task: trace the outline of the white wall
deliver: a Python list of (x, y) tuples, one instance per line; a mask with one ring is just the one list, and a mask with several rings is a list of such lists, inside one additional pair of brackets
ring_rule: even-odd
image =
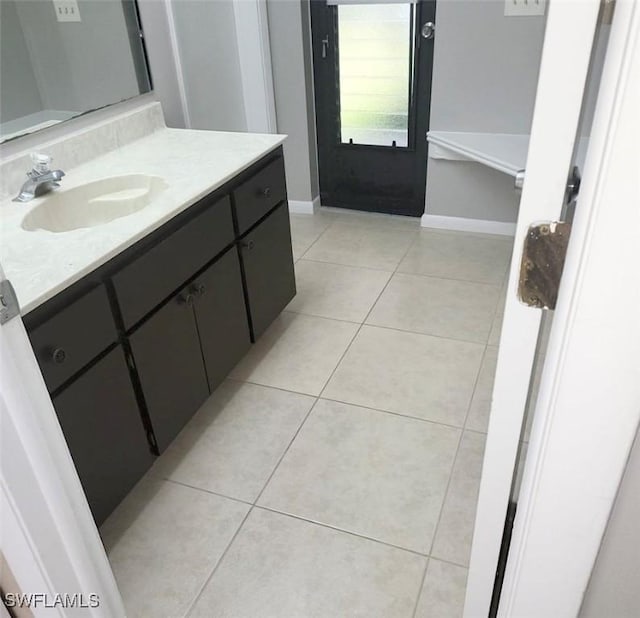
[[(430, 130), (473, 132), (528, 133), (532, 116), (544, 31), (544, 17), (504, 17), (504, 1), (490, 0), (440, 0), (437, 5)], [(512, 222), (516, 220), (519, 195), (513, 190), (513, 179), (475, 163), (464, 163), (429, 159), (428, 164), (426, 204), (426, 212), (430, 214)]]
[(319, 195), (315, 125), (310, 28), (309, 0), (267, 0), (272, 68), (276, 108), (277, 129), (279, 133), (287, 134), (288, 138), (284, 145), (285, 166), (287, 177), (288, 196), (292, 200), (310, 202)]
[(0, 91), (2, 95), (2, 101), (0, 107), (0, 122), (6, 122), (42, 110), (42, 103), (27, 47), (17, 13), (15, 0), (1, 0), (0, 5), (0, 24), (1, 28), (0, 37)]
[(78, 0), (82, 22), (57, 22), (51, 0), (32, 0), (17, 3), (17, 11), (31, 58), (44, 109), (84, 112), (138, 95), (139, 90), (122, 6), (120, 2), (104, 0)]
[(602, 543), (581, 608), (580, 618), (600, 618), (607, 616), (618, 618), (635, 618), (640, 615), (640, 484), (640, 435), (635, 440)]
[(216, 130), (243, 131), (247, 129), (234, 15), (233, 0), (173, 0), (171, 4), (177, 40), (179, 60), (181, 67), (191, 128)]

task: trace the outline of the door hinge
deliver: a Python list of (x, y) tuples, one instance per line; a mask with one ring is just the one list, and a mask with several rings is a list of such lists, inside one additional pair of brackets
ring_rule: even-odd
[(521, 264), (518, 291), (518, 298), (525, 304), (529, 306), (544, 309), (555, 309), (571, 228), (571, 224), (566, 222), (543, 222), (529, 227), (525, 240)]
[(0, 324), (3, 324), (20, 314), (20, 309), (17, 297), (14, 289), (11, 283), (8, 279), (0, 280)]

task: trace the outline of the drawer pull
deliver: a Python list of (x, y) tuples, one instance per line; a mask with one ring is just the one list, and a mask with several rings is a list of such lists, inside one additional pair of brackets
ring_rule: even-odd
[(183, 304), (190, 306), (194, 305), (195, 298), (193, 294), (192, 293), (188, 293), (185, 295), (180, 295), (177, 297), (178, 303), (182, 305)]
[(67, 356), (65, 350), (61, 348), (57, 348), (53, 350), (52, 357), (53, 362), (57, 364), (61, 364), (65, 362)]
[(265, 198), (269, 198), (271, 195), (271, 191), (270, 187), (263, 188), (265, 189), (260, 190), (260, 195)]
[(191, 286), (190, 291), (194, 296), (200, 297), (204, 295), (206, 291), (204, 284), (195, 284)]

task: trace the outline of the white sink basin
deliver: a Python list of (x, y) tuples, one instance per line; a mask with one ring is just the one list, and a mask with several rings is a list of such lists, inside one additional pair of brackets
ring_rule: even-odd
[(44, 230), (56, 233), (97, 226), (134, 213), (148, 206), (156, 196), (163, 192), (169, 186), (161, 177), (138, 174), (133, 174), (107, 178), (66, 190), (51, 193), (41, 199), (41, 203), (28, 213), (22, 221), (22, 228), (28, 231)]

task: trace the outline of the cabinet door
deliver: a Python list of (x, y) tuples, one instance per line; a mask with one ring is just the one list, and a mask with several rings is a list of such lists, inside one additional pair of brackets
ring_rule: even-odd
[(196, 317), (210, 390), (214, 390), (246, 352), (251, 345), (238, 254), (234, 246), (195, 280), (192, 289), (197, 298), (195, 305)]
[(130, 335), (129, 339), (147, 408), (159, 450), (163, 451), (205, 400), (209, 393), (192, 305), (195, 297), (185, 290), (173, 297), (135, 331)]
[(151, 465), (153, 459), (145, 432), (122, 349), (118, 346), (63, 390), (53, 401), (59, 420), (96, 523), (100, 525)]
[(245, 275), (245, 282), (254, 342), (259, 337), (280, 313), (294, 296), (296, 292), (288, 209), (287, 202), (283, 202), (266, 219), (243, 238), (240, 245)]

